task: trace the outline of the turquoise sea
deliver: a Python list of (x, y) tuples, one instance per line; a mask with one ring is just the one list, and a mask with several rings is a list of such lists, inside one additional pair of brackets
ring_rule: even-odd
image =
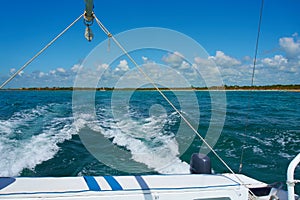
[[(188, 173), (188, 165), (191, 154), (199, 151), (202, 143), (182, 121), (181, 117), (174, 110), (156, 91), (96, 91), (95, 96), (95, 113), (90, 113), (84, 112), (84, 102), (82, 115), (75, 116), (72, 107), (72, 91), (0, 91), (0, 176), (49, 176), (120, 175), (133, 174), (137, 163), (146, 169), (145, 174), (172, 173)], [(225, 111), (221, 110), (225, 120), (221, 132), (214, 149), (234, 171), (238, 173), (241, 157), (243, 165), (242, 173), (268, 183), (282, 182), (285, 186), (287, 165), (300, 151), (300, 93), (294, 92), (270, 91), (226, 91)], [(212, 118), (212, 112), (215, 108), (218, 112), (218, 105), (212, 105), (210, 92), (204, 91), (179, 91), (173, 92), (164, 90), (164, 93), (187, 118), (193, 125), (200, 124), (196, 127), (201, 135), (205, 137), (211, 124), (223, 125), (221, 121)], [(91, 154), (82, 141), (80, 133), (85, 132), (90, 119), (96, 121), (92, 132), (110, 144), (96, 143), (100, 148), (100, 158)], [(215, 173), (229, 172), (213, 154), (209, 152), (212, 162), (212, 166)], [(191, 142), (186, 150), (182, 153), (180, 145), (192, 138)], [(181, 132), (192, 133), (188, 136), (175, 137)], [(300, 167), (297, 167), (295, 176), (300, 180)], [(111, 164), (107, 164), (107, 159), (112, 159), (117, 161)], [(123, 100), (130, 93), (129, 101)], [(295, 192), (300, 193), (299, 183)], [(82, 90), (82, 96), (88, 95)], [(195, 94), (196, 100), (190, 97)], [(120, 150), (114, 151), (112, 146)], [(166, 167), (161, 167), (164, 161)], [(96, 118), (90, 118), (94, 114)], [(119, 151), (125, 153), (120, 155)]]

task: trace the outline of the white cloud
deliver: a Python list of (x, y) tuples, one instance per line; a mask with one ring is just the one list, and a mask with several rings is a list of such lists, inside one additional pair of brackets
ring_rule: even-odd
[[(16, 73), (17, 70), (15, 68), (11, 68), (10, 70), (10, 74), (12, 74)], [(18, 75), (21, 76), (25, 73), (24, 72), (23, 70), (19, 72)]]
[(294, 37), (298, 37), (298, 33), (296, 32), (293, 34), (291, 35)]
[(243, 61), (247, 61), (245, 62), (251, 61), (251, 57), (249, 56), (244, 56), (243, 59)]
[(188, 62), (184, 61), (181, 63), (180, 69), (184, 69), (183, 70), (191, 68), (190, 64)]
[[(145, 63), (144, 69), (149, 73), (154, 80), (158, 80), (166, 84), (174, 85), (178, 84), (174, 74), (179, 78), (186, 79), (188, 84), (195, 86), (210, 86), (222, 84), (222, 80), (227, 85), (250, 85), (253, 66), (251, 62), (252, 58), (247, 55), (239, 60), (226, 54), (226, 52), (220, 51), (216, 51), (215, 55), (204, 58), (194, 56), (194, 60), (189, 63), (185, 60), (182, 54), (178, 52), (162, 54), (159, 60), (152, 60), (146, 55), (141, 57), (140, 61)], [(137, 81), (142, 81), (146, 79), (139, 72), (131, 73), (127, 60), (123, 59), (113, 63), (111, 67), (105, 63), (97, 63), (88, 70), (80, 64), (76, 64), (69, 68), (60, 67), (46, 72), (38, 71), (32, 72), (28, 72), (21, 77), (19, 76), (17, 80), (21, 87), (47, 87), (55, 87), (73, 86), (76, 75), (80, 72), (82, 79), (87, 81), (81, 86), (90, 85), (91, 80), (95, 81), (98, 87), (114, 87), (118, 81), (123, 79), (128, 81), (127, 87), (130, 87), (130, 83)], [(258, 60), (255, 73), (255, 84), (267, 85), (268, 84), (299, 84), (300, 62), (300, 52), (298, 53), (300, 46), (300, 42), (294, 38), (285, 37), (279, 40), (280, 46), (284, 52), (273, 56), (265, 57), (261, 54)], [(15, 73), (17, 69), (11, 68), (10, 74)], [(171, 70), (172, 74), (167, 73)], [(156, 63), (158, 61), (164, 64)], [(293, 37), (297, 37), (295, 33)]]
[(169, 53), (165, 56), (163, 56), (162, 60), (167, 64), (172, 66), (173, 67), (177, 67), (181, 66), (182, 61), (183, 63), (184, 56), (179, 52), (175, 51), (174, 53)]
[(24, 73), (24, 71), (21, 71), (17, 74), (20, 76), (22, 76)]
[(134, 68), (125, 73), (120, 77), (115, 85), (116, 88), (122, 88), (131, 87), (135, 88), (144, 87), (148, 87), (152, 85), (152, 80), (157, 86), (168, 87), (188, 87), (191, 85), (182, 74), (178, 73), (179, 72), (175, 69), (171, 67), (151, 62), (152, 63), (147, 63), (140, 66), (140, 69), (147, 74), (147, 76), (151, 78), (151, 82), (148, 78), (145, 78), (137, 68)]
[(215, 63), (213, 62), (214, 61), (209, 58), (211, 57), (207, 58), (195, 57), (194, 59), (195, 63), (201, 66), (215, 66)]
[(221, 72), (220, 67), (216, 66), (213, 57), (209, 56), (211, 57), (206, 58), (196, 57), (194, 59), (195, 62), (197, 67), (196, 68), (198, 73), (198, 77), (200, 75), (203, 80), (205, 81), (205, 85), (201, 85), (204, 86), (210, 87), (213, 86), (218, 86), (223, 85), (222, 74), (219, 72)]
[(102, 72), (109, 68), (109, 65), (105, 63), (101, 64), (99, 64), (96, 68), (97, 71), (101, 71)]
[(76, 73), (77, 72), (79, 72), (82, 68), (83, 70), (83, 66), (79, 64), (75, 64), (71, 69), (72, 71)]
[[(286, 54), (288, 58), (293, 58), (298, 57), (299, 60), (300, 52), (300, 40), (297, 39), (293, 37), (284, 37), (279, 39), (279, 44), (281, 48)], [(294, 34), (293, 34), (294, 36), (296, 35)]]
[(148, 57), (142, 56), (142, 60), (145, 62), (149, 61), (148, 60)]
[(214, 56), (210, 56), (209, 59), (211, 59), (219, 66), (229, 67), (232, 66), (240, 65), (241, 63), (240, 61), (227, 55), (225, 55), (225, 53), (221, 51), (216, 51), (216, 55)]
[(287, 58), (286, 58), (281, 55), (276, 55), (272, 58), (266, 58), (262, 59), (261, 63), (262, 62), (265, 66), (275, 67), (282, 68), (286, 66), (287, 66), (288, 62)]
[(66, 73), (66, 70), (63, 68), (57, 68), (56, 70), (61, 73)]
[(44, 72), (39, 72), (39, 73), (38, 77), (42, 78), (43, 77), (46, 75)]
[(16, 69), (15, 68), (11, 68), (10, 71), (11, 74), (15, 73)]
[[(283, 76), (287, 76), (286, 80), (287, 84), (293, 79), (295, 84), (296, 79), (300, 79), (295, 77), (299, 76), (300, 68), (300, 40), (296, 38), (298, 37), (298, 33), (294, 33), (291, 37), (283, 37), (279, 39), (279, 43), (281, 50), (286, 54), (282, 55), (275, 55), (274, 57), (268, 58), (262, 58), (261, 63), (266, 67), (273, 67), (273, 70), (276, 69), (276, 71), (269, 71), (269, 73), (277, 73), (282, 75)], [(281, 77), (280, 80), (284, 80), (284, 77)]]
[(183, 55), (178, 52), (174, 52), (173, 54), (169, 54), (166, 56), (165, 56), (162, 58), (164, 62), (168, 65), (170, 65), (170, 67), (177, 68), (179, 68), (177, 69), (181, 71), (183, 70), (187, 70), (192, 68), (190, 64), (186, 61), (183, 59)]
[[(254, 84), (266, 85), (277, 84), (299, 84), (300, 62), (300, 58), (298, 53), (296, 57), (295, 54), (298, 51), (298, 45), (296, 40), (283, 39), (286, 48), (285, 50), (286, 56), (281, 54), (274, 55), (273, 57), (265, 57), (258, 59), (255, 72), (255, 79)], [(216, 64), (220, 72), (225, 85), (249, 85), (251, 80), (253, 64), (248, 61), (251, 61), (251, 57), (246, 56), (239, 60), (229, 56), (225, 53), (221, 51), (217, 51), (215, 56), (211, 56), (207, 59), (198, 57), (196, 57), (194, 61), (198, 64), (200, 68), (204, 68), (205, 73), (212, 74), (215, 69), (214, 67)], [(292, 53), (294, 54), (293, 58), (289, 57)]]
[(129, 70), (128, 62), (124, 59), (125, 60), (121, 60), (117, 67), (115, 69), (116, 72), (123, 71), (121, 72), (125, 72)]

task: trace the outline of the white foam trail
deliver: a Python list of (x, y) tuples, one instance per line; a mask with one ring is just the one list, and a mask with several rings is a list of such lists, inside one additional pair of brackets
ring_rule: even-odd
[[(77, 134), (77, 130), (87, 125), (94, 130), (102, 133), (108, 138), (113, 138), (113, 142), (118, 145), (124, 147), (131, 152), (133, 159), (138, 162), (146, 164), (149, 168), (163, 174), (178, 173), (189, 173), (189, 165), (179, 159), (178, 144), (174, 137), (173, 133), (164, 131), (163, 125), (167, 124), (171, 125), (175, 123), (177, 117), (174, 113), (169, 116), (165, 115), (156, 116), (152, 116), (140, 121), (131, 120), (129, 116), (124, 116), (124, 119), (115, 122), (113, 118), (107, 117), (108, 113), (104, 113), (103, 119), (95, 123), (95, 119), (89, 114), (83, 114), (73, 122), (73, 117), (62, 117), (51, 110), (61, 106), (56, 104), (44, 106), (17, 112), (8, 120), (0, 120), (0, 133), (2, 137), (0, 137), (0, 176), (18, 176), (26, 168), (33, 169), (39, 164), (54, 157), (59, 150), (58, 144), (70, 139), (73, 134)], [(30, 132), (34, 125), (39, 125), (39, 132), (34, 134)], [(18, 138), (18, 136), (24, 134), (24, 127), (28, 127), (29, 136)], [(98, 116), (102, 114), (104, 110), (101, 110)]]
[(39, 106), (37, 107), (29, 110), (25, 110), (18, 112), (14, 113), (8, 120), (0, 120), (0, 132), (3, 136), (4, 135), (12, 134), (17, 127), (24, 126), (28, 126), (28, 122), (33, 120), (40, 116), (44, 115), (47, 111), (46, 112), (47, 108), (46, 106)]
[[(24, 168), (32, 169), (39, 164), (54, 157), (54, 156), (59, 150), (58, 144), (63, 142), (63, 141), (71, 139), (72, 135), (77, 133), (73, 126), (71, 117), (61, 118), (62, 117), (55, 118), (46, 108), (48, 107), (37, 107), (37, 108), (20, 112), (15, 114), (8, 120), (6, 122), (2, 121), (0, 125), (2, 136), (0, 139), (0, 176), (18, 176)], [(27, 125), (29, 126), (28, 122), (31, 122), (42, 115), (47, 117), (48, 121), (43, 124), (41, 133), (17, 140), (13, 133), (22, 126)], [(2, 132), (6, 130), (8, 132)]]
[[(101, 133), (108, 138), (113, 138), (113, 143), (123, 147), (130, 151), (134, 160), (147, 165), (151, 169), (163, 174), (185, 174), (189, 173), (189, 165), (185, 162), (181, 161), (179, 158), (178, 144), (173, 133), (165, 133), (163, 128), (164, 124), (170, 123), (174, 123), (174, 113), (170, 116), (163, 115), (159, 116), (152, 116), (141, 121), (137, 121), (131, 120), (129, 116), (124, 116), (124, 119), (117, 122), (107, 119), (101, 122), (101, 127), (109, 127), (109, 129), (101, 129)], [(99, 126), (97, 130), (93, 131), (99, 131)]]

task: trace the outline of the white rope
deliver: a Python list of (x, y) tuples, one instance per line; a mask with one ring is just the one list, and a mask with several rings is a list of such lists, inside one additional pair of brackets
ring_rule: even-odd
[(43, 48), (29, 60), (17, 71), (8, 79), (0, 86), (0, 90), (1, 89), (7, 84), (14, 78), (23, 70), (33, 61), (49, 47), (59, 38), (69, 29), (84, 15), (82, 14), (66, 28), (51, 41)]
[(202, 141), (213, 153), (224, 165), (231, 173), (235, 175), (235, 177), (239, 180), (242, 185), (243, 183), (243, 182), (234, 172), (226, 163), (216, 152), (207, 142), (200, 134), (191, 124), (183, 115), (172, 103), (163, 93), (157, 86), (153, 80), (142, 70), (136, 62), (130, 55), (126, 50), (118, 41), (105, 27), (98, 18), (94, 15), (95, 18), (97, 23), (100, 27), (105, 33), (108, 37), (112, 38), (112, 39), (123, 52), (137, 68), (150, 82), (153, 86), (169, 104), (175, 111), (175, 112), (179, 114), (180, 116), (192, 130)]

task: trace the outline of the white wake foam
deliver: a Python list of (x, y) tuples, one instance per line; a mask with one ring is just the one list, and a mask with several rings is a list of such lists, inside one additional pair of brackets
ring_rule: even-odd
[[(42, 107), (35, 107), (37, 108), (17, 112), (9, 119), (4, 121), (0, 121), (0, 164), (0, 176), (18, 176), (24, 168), (32, 169), (39, 164), (54, 157), (54, 156), (59, 150), (58, 144), (71, 138), (76, 132), (72, 125), (72, 118), (70, 117), (63, 118), (54, 116), (54, 114), (49, 112), (47, 106)], [(38, 133), (32, 134), (26, 137), (21, 137), (24, 132), (24, 126), (30, 126), (29, 131), (34, 129), (37, 126), (41, 126)], [(42, 124), (34, 124), (40, 116), (44, 118)], [(19, 133), (20, 137), (17, 137)]]
[(97, 116), (102, 118), (95, 123), (93, 123), (94, 118), (89, 114), (83, 114), (74, 122), (73, 116), (62, 116), (53, 111), (62, 106), (58, 104), (52, 104), (44, 106), (38, 106), (32, 109), (25, 110), (14, 113), (8, 120), (0, 120), (0, 176), (18, 176), (26, 168), (33, 170), (39, 164), (54, 157), (59, 150), (58, 144), (70, 139), (73, 134), (77, 134), (77, 129), (88, 125), (95, 131), (99, 131), (106, 137), (111, 139), (117, 145), (126, 148), (132, 154), (132, 159), (148, 166), (148, 168), (164, 174), (185, 173), (189, 173), (189, 168), (188, 164), (180, 160), (178, 151), (179, 147), (173, 133), (165, 130), (163, 126), (167, 124), (172, 125), (176, 119), (176, 114), (153, 116), (140, 120), (132, 120), (130, 116), (125, 116), (120, 120), (115, 120), (106, 113), (101, 110), (102, 116)]
[[(181, 161), (179, 157), (180, 154), (178, 144), (174, 136), (174, 133), (164, 131), (164, 125), (169, 123), (170, 124), (174, 123), (175, 114), (168, 115), (152, 116), (139, 121), (133, 120), (129, 116), (125, 116), (120, 120), (111, 119), (100, 120), (100, 127), (94, 124), (89, 127), (95, 131), (100, 131), (106, 138), (111, 138), (114, 144), (124, 147), (131, 152), (133, 160), (147, 165), (149, 169), (151, 169), (163, 174), (185, 174), (189, 173), (189, 165), (185, 162)], [(85, 123), (83, 121), (79, 121), (80, 125)], [(101, 128), (102, 127), (110, 127), (108, 128)], [(85, 118), (89, 118), (86, 115)]]

